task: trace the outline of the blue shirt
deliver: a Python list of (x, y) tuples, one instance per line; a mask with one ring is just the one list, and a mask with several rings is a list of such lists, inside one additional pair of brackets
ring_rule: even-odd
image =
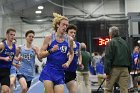
[(20, 67), (17, 72), (19, 73), (17, 74), (22, 74), (29, 77), (33, 78), (35, 74), (35, 53), (33, 49), (31, 48), (27, 50), (27, 48), (26, 50), (24, 45), (22, 46), (21, 47), (21, 51), (20, 55), (22, 56), (21, 64)]
[(134, 59), (137, 58), (138, 58), (139, 54), (140, 53), (133, 53), (132, 56), (132, 68), (133, 70), (140, 69), (140, 63), (135, 64)]

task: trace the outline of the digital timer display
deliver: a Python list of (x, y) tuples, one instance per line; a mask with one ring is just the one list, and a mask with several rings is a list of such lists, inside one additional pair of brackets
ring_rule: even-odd
[(112, 39), (108, 38), (99, 38), (98, 41), (98, 45), (101, 46), (106, 46), (106, 44)]
[(107, 44), (107, 43), (112, 39), (108, 37), (110, 36), (106, 36), (104, 37), (94, 37), (93, 40), (93, 51), (102, 52), (104, 51)]

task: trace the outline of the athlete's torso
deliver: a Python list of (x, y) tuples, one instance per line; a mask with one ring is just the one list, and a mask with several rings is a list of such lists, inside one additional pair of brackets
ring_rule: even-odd
[(58, 47), (58, 50), (52, 53), (48, 56), (47, 57), (47, 63), (46, 61), (47, 65), (51, 65), (49, 66), (56, 69), (65, 69), (62, 67), (62, 63), (63, 65), (67, 60), (67, 55), (69, 48), (68, 42), (66, 38), (63, 42), (60, 42), (62, 43), (57, 42), (54, 36), (54, 34), (52, 34), (52, 41), (50, 45), (48, 46), (47, 50), (51, 49), (51, 47), (52, 49), (54, 45), (58, 45), (59, 49)]
[(35, 73), (35, 53), (33, 49), (34, 48), (26, 49), (24, 45), (22, 46), (21, 47), (21, 51), (20, 55), (22, 56), (21, 65), (19, 69), (18, 68), (19, 73), (20, 73), (26, 76), (30, 76), (33, 77)]
[(16, 51), (16, 47), (14, 43), (12, 45), (12, 49), (10, 49), (6, 43), (6, 41), (3, 42), (4, 45), (4, 49), (1, 53), (0, 51), (0, 56), (3, 57), (8, 57), (9, 56), (10, 57), (10, 61), (6, 62), (8, 61), (0, 60), (0, 68), (11, 68), (12, 62), (14, 58)]

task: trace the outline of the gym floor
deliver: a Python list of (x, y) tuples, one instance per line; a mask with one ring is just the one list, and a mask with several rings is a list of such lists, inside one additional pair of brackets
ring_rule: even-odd
[[(29, 90), (28, 89), (28, 93), (44, 93), (44, 88), (43, 83), (38, 80), (39, 76), (39, 74), (37, 74), (34, 79), (33, 78), (32, 84)], [(15, 90), (14, 88), (14, 93), (20, 93), (20, 86), (18, 82), (17, 82)], [(97, 90), (98, 87), (96, 86), (92, 87), (94, 86), (90, 87), (93, 89), (91, 90)], [(64, 93), (68, 93), (68, 91), (65, 85), (65, 88)], [(89, 77), (92, 78), (93, 81), (93, 77)], [(95, 81), (96, 81), (95, 77), (94, 80)], [(83, 90), (85, 90), (84, 88)], [(78, 91), (77, 93), (79, 93)], [(85, 93), (84, 91), (83, 93)], [(93, 93), (94, 93), (94, 92), (93, 91)]]

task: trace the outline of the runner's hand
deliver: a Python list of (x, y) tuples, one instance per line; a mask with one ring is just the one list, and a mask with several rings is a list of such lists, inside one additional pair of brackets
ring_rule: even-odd
[(63, 64), (62, 67), (64, 68), (68, 68), (70, 64), (68, 63), (70, 62), (67, 62)]

